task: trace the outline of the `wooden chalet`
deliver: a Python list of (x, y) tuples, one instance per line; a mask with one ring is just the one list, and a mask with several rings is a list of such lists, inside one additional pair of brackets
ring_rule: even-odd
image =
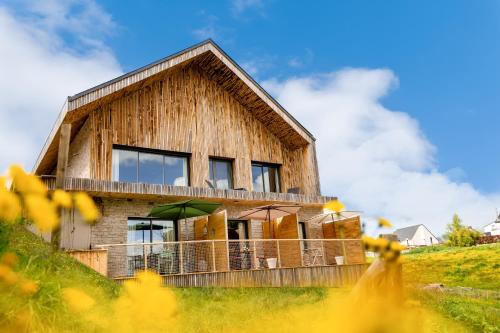
[[(119, 280), (133, 277), (137, 270), (152, 269), (163, 275), (165, 284), (177, 286), (298, 286), (319, 285), (332, 286), (355, 280), (365, 269), (359, 217), (328, 224), (305, 222), (311, 217), (321, 213), (323, 204), (334, 198), (321, 195), (314, 136), (264, 90), (213, 41), (207, 40), (175, 54), (68, 98), (34, 166), (34, 172), (41, 177), (51, 190), (62, 188), (69, 191), (86, 191), (93, 197), (101, 211), (101, 220), (91, 227), (72, 211), (64, 212), (57, 241), (60, 247), (102, 273)], [(213, 215), (176, 221), (147, 218), (152, 206), (193, 198), (222, 203)], [(238, 218), (243, 210), (269, 204), (299, 204), (300, 212), (266, 223), (259, 220)]]

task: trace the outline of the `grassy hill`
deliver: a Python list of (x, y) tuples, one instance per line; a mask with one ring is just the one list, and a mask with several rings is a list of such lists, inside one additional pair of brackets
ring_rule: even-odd
[[(75, 287), (83, 290), (95, 299), (97, 304), (109, 304), (109, 300), (117, 297), (121, 289), (119, 285), (76, 261), (64, 253), (56, 250), (36, 236), (29, 232), (22, 226), (10, 226), (0, 223), (0, 257), (7, 252), (14, 252), (19, 259), (15, 269), (24, 276), (37, 282), (41, 289), (29, 299), (0, 283), (0, 332), (4, 324), (28, 310), (34, 319), (34, 325), (28, 331), (81, 332), (94, 331), (94, 327), (82, 320), (78, 320), (66, 307), (61, 294), (63, 287)], [(327, 293), (325, 288), (260, 288), (256, 289), (192, 288), (190, 289), (174, 289), (178, 300), (180, 326), (183, 332), (207, 332), (243, 328), (250, 322), (268, 315), (277, 309), (284, 311), (293, 306), (312, 304), (325, 298)], [(344, 289), (337, 292), (346, 294)]]
[(404, 255), (403, 275), (406, 283), (413, 288), (432, 283), (442, 283), (446, 286), (457, 287), (466, 287), (478, 289), (478, 297), (470, 297), (458, 295), (451, 293), (425, 292), (414, 289), (412, 294), (427, 306), (436, 309), (448, 317), (466, 324), (475, 332), (500, 332), (500, 299), (480, 296), (482, 290), (500, 291), (500, 244), (492, 244), (465, 248), (460, 248), (440, 246), (416, 249)]
[[(113, 282), (79, 263), (64, 253), (57, 251), (21, 226), (7, 226), (0, 223), (0, 258), (4, 252), (14, 252), (20, 260), (14, 269), (27, 277), (39, 283), (40, 289), (33, 297), (27, 298), (0, 284), (0, 332), (5, 323), (28, 312), (33, 320), (29, 331), (54, 332), (100, 332), (87, 321), (77, 318), (68, 310), (60, 295), (64, 287), (76, 287), (82, 289), (96, 300), (96, 306), (107, 304), (118, 296), (122, 288)], [(283, 325), (282, 318), (289, 318), (288, 327), (295, 327), (291, 313), (307, 313), (308, 317), (299, 316), (305, 326), (315, 321), (311, 314), (322, 315), (328, 320), (331, 309), (327, 299), (346, 297), (348, 289), (302, 288), (246, 288), (241, 289), (207, 288), (193, 288), (191, 289), (174, 289), (178, 305), (177, 321), (181, 332), (247, 331), (265, 325), (274, 331)], [(432, 296), (423, 296), (423, 301), (428, 307), (422, 310), (427, 314), (422, 325), (426, 327), (425, 331), (440, 332), (473, 332), (478, 327), (488, 327), (476, 325), (479, 314), (472, 318), (462, 318), (460, 313), (452, 313), (456, 308), (450, 309), (449, 302), (457, 302), (456, 299), (448, 298), (440, 300)], [(425, 253), (412, 253), (407, 256), (408, 266), (405, 273), (417, 272), (431, 260)], [(437, 309), (451, 318), (460, 320), (468, 324), (469, 328), (464, 327), (451, 320), (435, 313), (432, 309)], [(412, 283), (420, 283), (424, 281), (434, 281), (434, 277), (423, 273), (421, 281), (413, 279)], [(491, 284), (485, 274), (482, 286)], [(485, 303), (482, 299), (479, 304), (473, 309), (478, 309)], [(459, 300), (458, 304), (463, 304), (463, 300)], [(110, 310), (104, 306), (104, 311)]]
[(55, 250), (48, 244), (19, 225), (11, 226), (0, 223), (0, 258), (5, 252), (15, 253), (19, 260), (14, 269), (21, 273), (24, 277), (32, 279), (39, 284), (40, 290), (29, 299), (7, 286), (0, 284), (0, 329), (2, 324), (28, 311), (36, 318), (35, 324), (40, 326), (30, 327), (33, 331), (42, 327), (55, 327), (61, 330), (78, 329), (75, 322), (66, 308), (61, 297), (61, 289), (67, 287), (84, 288), (86, 292), (97, 300), (109, 299), (117, 296), (119, 291), (118, 285), (89, 268), (79, 263), (64, 253)]
[(500, 291), (500, 244), (491, 244), (464, 248), (440, 246), (415, 249), (405, 255), (404, 278), (407, 283), (415, 285), (419, 284), (442, 283), (448, 286), (459, 286)]

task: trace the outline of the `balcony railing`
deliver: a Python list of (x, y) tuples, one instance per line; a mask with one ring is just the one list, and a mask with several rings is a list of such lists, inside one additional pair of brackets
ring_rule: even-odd
[(152, 270), (162, 275), (252, 270), (257, 270), (281, 268), (321, 266), (359, 264), (365, 262), (363, 246), (360, 239), (309, 239), (305, 240), (293, 239), (252, 239), (248, 240), (204, 240), (173, 242), (162, 242), (131, 244), (109, 244), (97, 246), (108, 250), (108, 277), (129, 277), (134, 276), (136, 271)]
[[(213, 189), (206, 187), (178, 186), (154, 184), (119, 182), (114, 181), (83, 178), (74, 178), (66, 177), (64, 180), (64, 189), (72, 191), (84, 191), (96, 196), (107, 195), (105, 196), (128, 197), (148, 199), (160, 198), (164, 196), (182, 198), (188, 198), (192, 197), (203, 198), (216, 201), (241, 201), (264, 202), (290, 202), (308, 205), (322, 205), (331, 200), (335, 199), (335, 197), (305, 194), (262, 192), (229, 189), (225, 190), (221, 189)], [(41, 179), (51, 191), (55, 189), (55, 176), (47, 176), (43, 175)]]

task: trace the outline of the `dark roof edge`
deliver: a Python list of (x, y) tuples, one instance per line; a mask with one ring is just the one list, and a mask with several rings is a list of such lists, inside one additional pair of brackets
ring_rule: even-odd
[(69, 102), (70, 102), (86, 94), (90, 93), (94, 91), (133, 75), (142, 71), (144, 71), (158, 64), (172, 59), (182, 54), (190, 51), (203, 45), (210, 43), (215, 44), (211, 39), (207, 39), (203, 41), (182, 50), (168, 56), (155, 61), (151, 63), (121, 75), (115, 78), (85, 90), (72, 96), (67, 97)]
[(207, 39), (194, 45), (163, 58), (124, 74), (113, 79), (100, 84), (76, 94), (68, 97), (68, 102), (71, 102), (80, 97), (111, 84), (148, 69), (158, 64), (172, 59), (182, 54), (190, 51), (206, 44), (211, 44), (233, 64), (237, 68), (267, 97), (298, 126), (314, 141), (316, 141), (314, 135), (310, 132), (292, 115), (273, 97), (259, 84), (236, 62), (217, 44), (211, 39)]

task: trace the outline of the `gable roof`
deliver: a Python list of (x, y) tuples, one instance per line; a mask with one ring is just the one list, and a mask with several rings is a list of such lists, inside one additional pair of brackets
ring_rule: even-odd
[(292, 149), (303, 147), (315, 141), (314, 136), (290, 114), (213, 41), (209, 39), (200, 43), (99, 85), (72, 96), (68, 97), (39, 155), (33, 169), (36, 174), (49, 173), (56, 163), (60, 128), (63, 123), (72, 123), (72, 138), (75, 136), (90, 112), (101, 105), (109, 102), (158, 78), (159, 75), (179, 66), (197, 65), (203, 69), (209, 76), (230, 93), (251, 112), (277, 137), (288, 147)]
[(394, 234), (397, 236), (398, 240), (412, 239), (420, 226), (421, 225), (413, 225), (415, 226), (411, 226), (403, 228), (398, 229), (394, 231)]
[(438, 239), (425, 225), (421, 224), (417, 225), (416, 225), (398, 229), (395, 230), (394, 233), (397, 237), (399, 241), (401, 241), (407, 239), (412, 239), (420, 226), (424, 227), (434, 238)]

